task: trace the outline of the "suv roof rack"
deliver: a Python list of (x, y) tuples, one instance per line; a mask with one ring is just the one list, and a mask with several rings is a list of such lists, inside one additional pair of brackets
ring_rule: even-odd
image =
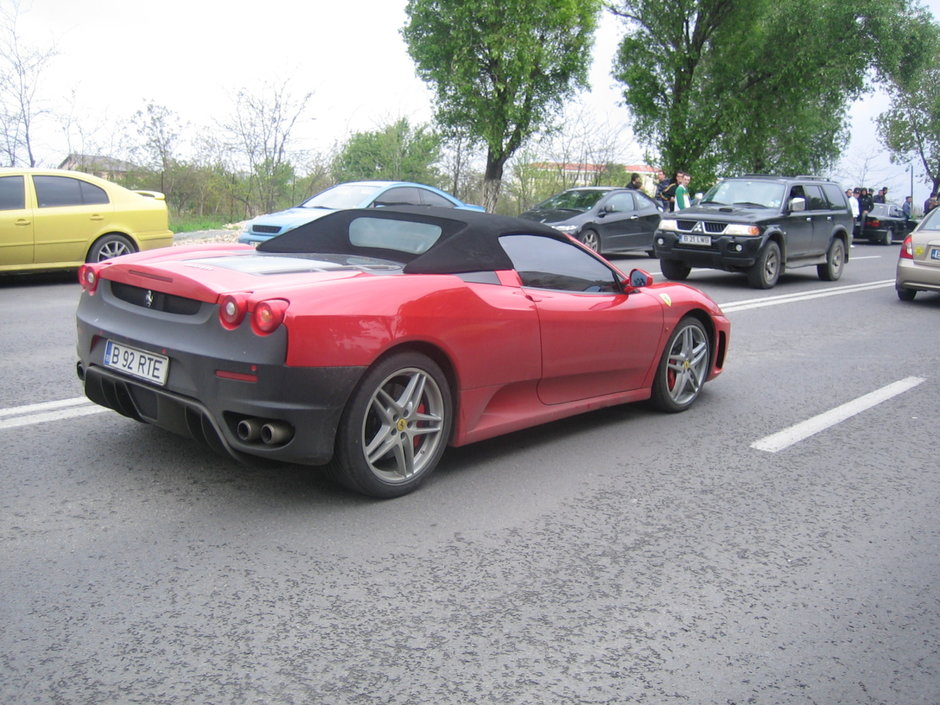
[(830, 179), (826, 177), (819, 176), (813, 175), (799, 175), (793, 178), (807, 180), (830, 181)]

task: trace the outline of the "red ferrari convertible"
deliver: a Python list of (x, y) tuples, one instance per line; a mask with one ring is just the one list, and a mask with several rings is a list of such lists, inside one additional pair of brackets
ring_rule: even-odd
[(251, 248), (244, 245), (188, 246), (144, 252), (83, 266), (78, 274), (83, 290), (77, 313), (79, 372), (88, 398), (133, 419), (196, 438), (241, 460), (253, 456), (313, 465), (327, 464), (346, 487), (376, 497), (396, 497), (414, 489), (433, 471), (448, 444), (458, 446), (605, 406), (650, 399), (655, 407), (672, 413), (688, 408), (723, 367), (731, 327), (717, 305), (700, 291), (682, 284), (653, 284), (651, 276), (637, 269), (628, 276), (566, 235), (538, 223), (481, 213), (425, 208), (341, 210)]

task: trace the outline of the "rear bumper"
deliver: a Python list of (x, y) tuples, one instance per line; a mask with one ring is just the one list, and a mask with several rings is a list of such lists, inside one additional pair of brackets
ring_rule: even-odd
[(924, 291), (940, 292), (940, 266), (931, 266), (918, 263), (913, 260), (901, 258), (898, 262), (896, 273), (896, 288), (901, 288)]

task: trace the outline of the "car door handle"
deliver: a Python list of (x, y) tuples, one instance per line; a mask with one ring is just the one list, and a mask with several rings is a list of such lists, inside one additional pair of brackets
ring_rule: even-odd
[(94, 214), (90, 216), (90, 220), (95, 221), (100, 221), (105, 220), (103, 216), (99, 214)]
[(31, 224), (31, 219), (19, 218), (13, 223), (17, 226), (27, 226)]

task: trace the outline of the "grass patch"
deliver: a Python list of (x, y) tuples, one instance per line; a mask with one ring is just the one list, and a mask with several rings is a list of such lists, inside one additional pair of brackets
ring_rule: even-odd
[(201, 216), (185, 214), (171, 214), (169, 218), (169, 227), (174, 232), (186, 232), (223, 229), (227, 222), (219, 217), (207, 216)]

